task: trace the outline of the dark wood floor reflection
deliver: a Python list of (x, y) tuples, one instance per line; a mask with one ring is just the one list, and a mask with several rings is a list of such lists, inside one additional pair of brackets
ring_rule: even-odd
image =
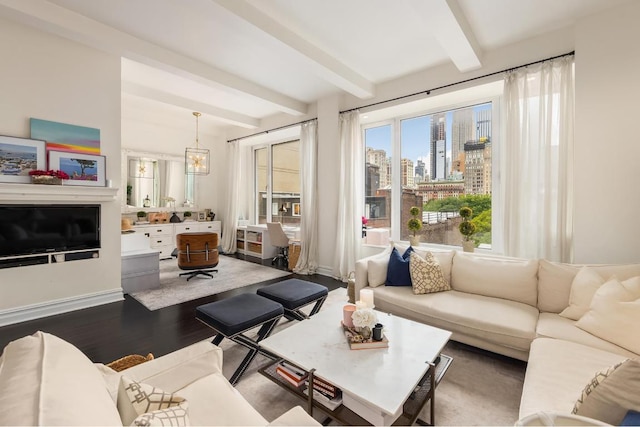
[[(130, 296), (126, 295), (124, 301), (117, 302), (25, 322), (0, 328), (0, 350), (11, 341), (40, 330), (56, 335), (72, 343), (87, 355), (92, 361), (106, 363), (128, 354), (146, 354), (150, 352), (157, 357), (212, 336), (212, 330), (195, 319), (195, 308), (202, 304), (220, 300), (239, 293), (254, 292), (261, 287), (288, 278), (284, 277), (263, 282), (186, 302), (154, 311), (150, 311)], [(341, 282), (322, 275), (301, 276), (293, 274), (289, 276), (322, 284), (331, 290), (346, 286)], [(246, 260), (270, 265), (270, 260), (262, 261), (246, 258)]]

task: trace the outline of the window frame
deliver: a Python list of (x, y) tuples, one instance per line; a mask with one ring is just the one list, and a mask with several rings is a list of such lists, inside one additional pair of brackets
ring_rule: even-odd
[[(497, 253), (502, 253), (504, 245), (504, 239), (502, 229), (498, 224), (502, 224), (503, 213), (502, 202), (503, 186), (500, 179), (500, 169), (504, 166), (500, 148), (503, 130), (500, 106), (503, 96), (501, 95), (470, 96), (467, 100), (463, 97), (455, 102), (445, 102), (439, 105), (426, 108), (417, 108), (412, 111), (360, 125), (364, 151), (367, 147), (364, 130), (387, 125), (391, 125), (391, 130), (392, 139), (391, 144), (392, 150), (390, 154), (392, 174), (391, 183), (391, 222), (390, 238), (394, 241), (400, 241), (402, 228), (401, 219), (402, 194), (401, 187), (401, 155), (402, 151), (401, 130), (401, 121), (422, 116), (432, 115), (481, 104), (492, 103), (492, 121), (491, 125), (492, 139), (492, 194), (492, 244), (490, 249), (482, 249), (476, 248), (476, 250)], [(426, 246), (454, 249), (458, 249), (461, 247), (428, 242), (420, 242)], [(363, 111), (360, 116), (367, 115)]]

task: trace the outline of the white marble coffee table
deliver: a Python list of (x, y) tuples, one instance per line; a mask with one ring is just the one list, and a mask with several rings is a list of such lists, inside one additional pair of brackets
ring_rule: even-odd
[[(343, 404), (374, 425), (390, 425), (402, 415), (404, 405), (428, 371), (431, 363), (435, 361), (450, 338), (451, 332), (378, 311), (378, 321), (384, 325), (384, 332), (389, 340), (389, 348), (358, 350), (350, 350), (341, 326), (342, 305), (338, 304), (323, 309), (309, 319), (297, 323), (261, 341), (260, 347), (308, 371), (315, 369), (315, 373), (343, 390)], [(447, 357), (447, 367), (451, 359)]]

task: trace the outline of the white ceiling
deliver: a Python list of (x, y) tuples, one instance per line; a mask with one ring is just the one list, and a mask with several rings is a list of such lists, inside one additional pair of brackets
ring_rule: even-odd
[(202, 125), (211, 130), (231, 125), (251, 129), (258, 127), (264, 118), (281, 113), (300, 116), (319, 98), (334, 93), (347, 93), (365, 100), (373, 96), (378, 84), (451, 61), (462, 72), (482, 67), (482, 55), (494, 49), (575, 24), (578, 18), (610, 8), (625, 0), (249, 0), (0, 0), (0, 16), (5, 16), (122, 56), (123, 116), (139, 117), (157, 114), (161, 123), (170, 122), (172, 116), (186, 116), (177, 122), (193, 125), (192, 111), (202, 111)]

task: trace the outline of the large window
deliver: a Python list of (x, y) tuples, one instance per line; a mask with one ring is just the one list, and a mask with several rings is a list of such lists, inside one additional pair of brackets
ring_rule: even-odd
[(300, 175), (299, 152), (299, 140), (284, 142), (254, 149), (255, 178), (257, 223), (280, 222), (284, 225), (299, 225), (300, 217), (302, 207), (300, 203)]
[[(420, 209), (419, 219), (423, 227), (415, 233), (423, 243), (461, 246), (462, 236), (458, 229), (460, 208), (467, 205), (473, 209), (472, 221), (476, 227), (476, 232), (473, 236), (476, 246), (491, 247), (492, 240), (491, 225), (491, 214), (493, 179), (492, 131), (495, 127), (494, 102), (484, 102), (441, 111), (398, 117), (384, 123), (363, 124), (363, 135), (365, 143), (365, 207), (367, 234), (379, 235), (380, 230), (370, 233), (374, 229), (390, 229), (389, 238), (407, 240), (414, 234), (406, 225), (412, 217), (409, 211), (414, 205)], [(366, 238), (364, 243), (379, 243), (370, 241), (375, 239)]]

